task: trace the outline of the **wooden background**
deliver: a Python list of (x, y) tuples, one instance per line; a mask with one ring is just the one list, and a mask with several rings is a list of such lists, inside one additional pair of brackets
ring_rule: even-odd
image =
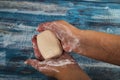
[[(0, 80), (46, 80), (51, 79), (38, 72), (29, 66), (28, 66), (23, 63), (26, 59), (30, 58), (34, 58), (32, 45), (31, 42), (31, 37), (36, 34), (37, 34), (36, 29), (37, 25), (43, 22), (58, 20), (65, 20), (69, 22), (80, 29), (101, 31), (102, 32), (107, 32), (107, 33), (120, 35), (120, 7), (119, 0), (90, 0), (85, 0), (87, 1), (81, 0), (4, 0), (0, 0)], [(86, 57), (70, 53), (76, 59), (79, 64), (93, 80), (120, 80), (120, 67), (118, 66), (105, 63), (91, 59), (90, 59)]]

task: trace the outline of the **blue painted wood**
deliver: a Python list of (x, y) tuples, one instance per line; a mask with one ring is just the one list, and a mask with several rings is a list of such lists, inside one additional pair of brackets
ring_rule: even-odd
[[(58, 0), (60, 1), (54, 0), (21, 0), (14, 0), (10, 1), (4, 0), (5, 1), (0, 1), (0, 80), (47, 80), (48, 78), (42, 74), (38, 72), (29, 66), (28, 66), (23, 63), (26, 59), (30, 58), (34, 58), (33, 50), (31, 42), (31, 37), (37, 33), (36, 31), (37, 25), (43, 22), (58, 20), (65, 20), (69, 22), (75, 26), (80, 29), (90, 30), (94, 30), (114, 34), (120, 35), (120, 5), (118, 0), (116, 3), (108, 2), (102, 2), (102, 0), (98, 2), (84, 1), (80, 0), (82, 1), (76, 0), (78, 1), (70, 0)], [(120, 78), (120, 67), (115, 65), (104, 63), (96, 60), (90, 59), (86, 57), (71, 53), (80, 65), (88, 74), (93, 80), (119, 80)]]

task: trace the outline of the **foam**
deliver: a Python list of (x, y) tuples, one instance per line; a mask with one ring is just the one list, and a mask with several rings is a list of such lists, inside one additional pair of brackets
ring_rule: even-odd
[[(69, 37), (73, 39), (67, 41), (67, 44), (70, 45), (70, 49), (67, 51), (71, 52), (71, 51), (79, 46), (80, 46), (80, 41), (77, 36), (73, 35), (73, 33), (64, 25), (59, 23), (59, 25), (55, 22), (51, 22), (53, 23), (49, 25), (49, 28), (47, 25), (47, 29), (53, 30), (55, 29), (50, 26), (57, 25), (57, 27), (61, 28), (62, 25), (63, 27), (65, 30), (65, 31), (60, 30), (62, 31), (58, 31), (58, 34), (55, 35), (59, 38), (57, 39), (61, 39), (59, 40), (64, 41), (65, 40), (63, 36), (62, 38), (63, 34), (67, 35), (69, 35), (65, 37)], [(66, 46), (62, 45), (64, 49)], [(59, 34), (59, 37), (58, 35)], [(60, 38), (60, 36), (61, 36), (61, 37)], [(78, 44), (79, 44), (79, 45), (78, 46)]]
[(74, 64), (74, 62), (68, 59), (64, 59), (66, 60), (53, 61), (48, 61), (46, 60), (42, 62), (39, 62), (39, 64), (45, 64), (51, 66), (63, 66), (71, 64)]

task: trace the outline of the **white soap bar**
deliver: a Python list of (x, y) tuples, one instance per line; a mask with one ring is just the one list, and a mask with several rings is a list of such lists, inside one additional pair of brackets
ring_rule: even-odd
[(47, 59), (59, 57), (62, 53), (62, 48), (60, 43), (55, 34), (49, 30), (45, 30), (47, 31), (44, 31), (37, 35), (37, 40), (38, 48), (41, 53), (41, 54), (45, 60), (46, 59)]

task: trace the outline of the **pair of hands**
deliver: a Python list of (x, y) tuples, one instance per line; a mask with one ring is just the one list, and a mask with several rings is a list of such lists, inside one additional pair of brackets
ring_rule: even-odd
[[(47, 22), (40, 25), (39, 26), (37, 30), (40, 32), (46, 30), (51, 30), (57, 37), (60, 41), (62, 45), (64, 51), (62, 55), (61, 57), (60, 55), (60, 57), (56, 59), (52, 59), (41, 61), (40, 61), (36, 59), (30, 59), (26, 60), (26, 64), (30, 65), (39, 71), (48, 76), (54, 77), (58, 79), (59, 80), (90, 80), (90, 79), (79, 66), (75, 61), (68, 53), (69, 52), (78, 50), (77, 49), (78, 46), (79, 48), (80, 40), (78, 38), (78, 32), (81, 31), (64, 21), (55, 21), (53, 22)], [(35, 54), (37, 58), (37, 51)]]

